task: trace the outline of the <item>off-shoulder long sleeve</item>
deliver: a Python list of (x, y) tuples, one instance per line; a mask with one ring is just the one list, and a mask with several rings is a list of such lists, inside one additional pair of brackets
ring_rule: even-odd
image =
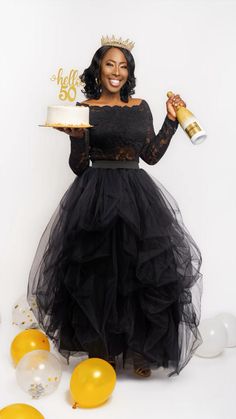
[(153, 119), (152, 114), (148, 105), (147, 106), (147, 129), (146, 140), (144, 145), (141, 150), (140, 155), (141, 159), (150, 165), (154, 165), (162, 158), (166, 151), (170, 143), (172, 137), (177, 129), (178, 125), (178, 121), (173, 121), (166, 116), (163, 124), (158, 134), (156, 135), (154, 130), (153, 123)]
[(70, 136), (71, 150), (69, 158), (69, 165), (73, 172), (77, 175), (81, 174), (84, 169), (89, 166), (89, 160), (88, 145), (86, 135), (87, 137), (87, 132), (85, 132), (85, 136), (81, 139)]

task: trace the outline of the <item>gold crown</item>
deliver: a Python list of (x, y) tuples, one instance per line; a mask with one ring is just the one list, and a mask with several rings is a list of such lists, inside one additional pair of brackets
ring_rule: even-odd
[(110, 46), (121, 47), (131, 51), (135, 44), (131, 41), (129, 39), (123, 40), (122, 40), (121, 36), (118, 40), (113, 34), (111, 38), (107, 36), (105, 37), (104, 35), (101, 39), (101, 45), (104, 46)]

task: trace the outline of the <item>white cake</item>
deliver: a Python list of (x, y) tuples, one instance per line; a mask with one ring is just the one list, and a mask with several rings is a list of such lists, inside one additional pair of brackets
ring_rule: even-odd
[(47, 111), (47, 116), (46, 125), (56, 127), (62, 127), (71, 126), (69, 127), (78, 126), (90, 126), (89, 121), (89, 107), (83, 106), (48, 106)]

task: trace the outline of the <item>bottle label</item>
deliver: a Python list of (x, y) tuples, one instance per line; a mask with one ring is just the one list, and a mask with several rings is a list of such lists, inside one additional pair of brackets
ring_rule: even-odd
[(197, 133), (201, 131), (202, 131), (202, 129), (198, 124), (196, 121), (188, 125), (185, 129), (186, 132), (190, 139)]

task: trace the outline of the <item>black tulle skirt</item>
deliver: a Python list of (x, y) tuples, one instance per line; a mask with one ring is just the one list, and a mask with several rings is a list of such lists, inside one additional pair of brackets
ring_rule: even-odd
[(168, 375), (178, 374), (190, 359), (196, 349), (202, 342), (198, 328), (202, 293), (201, 254), (196, 244), (183, 223), (180, 211), (175, 200), (156, 179), (152, 177), (143, 169), (109, 169), (88, 167), (76, 178), (62, 198), (42, 236), (30, 272), (28, 288), (28, 301), (37, 303), (31, 306), (40, 326), (52, 340), (62, 355), (68, 359), (72, 355), (86, 354), (103, 358), (108, 360), (113, 357), (122, 357), (124, 368), (129, 368), (133, 363), (152, 368), (164, 367), (168, 369)]

